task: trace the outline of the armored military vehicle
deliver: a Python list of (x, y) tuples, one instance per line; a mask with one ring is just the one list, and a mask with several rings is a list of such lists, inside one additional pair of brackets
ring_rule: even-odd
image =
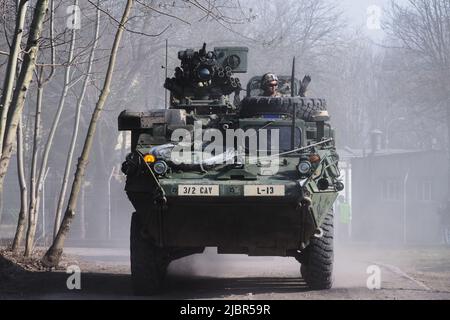
[(166, 109), (155, 109), (144, 112), (123, 111), (118, 118), (119, 130), (131, 130), (131, 150), (122, 166), (122, 170), (127, 177), (125, 190), (136, 211), (132, 216), (130, 241), (132, 282), (135, 293), (142, 295), (155, 294), (160, 288), (170, 261), (203, 251), (205, 247), (217, 247), (218, 254), (246, 254), (250, 256), (292, 256), (300, 262), (302, 276), (311, 289), (326, 289), (332, 287), (333, 245), (333, 203), (343, 186), (339, 179), (338, 158), (334, 143), (334, 131), (330, 125), (324, 99), (307, 98), (303, 95), (310, 78), (306, 76), (301, 82), (292, 75), (279, 78), (285, 85), (281, 97), (260, 97), (260, 76), (251, 78), (246, 88), (247, 94), (241, 101), (240, 92), (244, 90), (236, 74), (247, 72), (247, 47), (219, 47), (207, 52), (204, 44), (200, 50), (185, 50), (177, 53), (182, 65), (176, 68), (174, 77), (166, 79), (164, 86), (170, 93), (170, 107)]

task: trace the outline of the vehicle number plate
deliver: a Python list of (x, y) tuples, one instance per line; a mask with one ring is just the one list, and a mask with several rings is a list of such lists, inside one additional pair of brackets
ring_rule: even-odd
[(217, 185), (179, 185), (178, 188), (178, 195), (181, 196), (219, 196), (219, 186)]
[(244, 196), (284, 196), (285, 194), (285, 186), (283, 185), (245, 185), (244, 188)]

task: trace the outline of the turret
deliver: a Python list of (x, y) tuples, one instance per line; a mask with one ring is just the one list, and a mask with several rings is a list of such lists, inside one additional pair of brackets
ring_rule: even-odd
[(245, 73), (247, 70), (247, 61), (248, 47), (218, 47), (211, 51), (206, 51), (206, 42), (199, 51), (189, 49), (178, 52), (178, 58), (181, 62), (180, 66), (175, 69), (174, 77), (166, 79), (164, 87), (171, 92), (171, 108), (178, 108), (193, 104), (200, 99), (201, 104), (222, 100), (224, 96), (234, 93), (238, 95), (242, 88), (239, 78), (234, 76), (235, 73)]

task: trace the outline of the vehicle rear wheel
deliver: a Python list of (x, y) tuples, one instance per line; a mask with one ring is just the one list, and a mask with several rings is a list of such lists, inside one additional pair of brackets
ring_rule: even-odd
[(332, 278), (334, 254), (333, 245), (333, 212), (330, 210), (321, 226), (323, 233), (322, 237), (319, 238), (315, 236), (310, 240), (310, 243), (304, 252), (300, 270), (302, 276), (308, 286), (314, 290), (319, 290), (330, 289), (332, 286), (333, 278)]
[(160, 291), (164, 278), (166, 274), (169, 261), (168, 257), (165, 251), (153, 244), (151, 240), (142, 234), (142, 224), (143, 215), (135, 212), (132, 216), (131, 222), (130, 239), (130, 251), (131, 273), (133, 292), (137, 295), (151, 295)]

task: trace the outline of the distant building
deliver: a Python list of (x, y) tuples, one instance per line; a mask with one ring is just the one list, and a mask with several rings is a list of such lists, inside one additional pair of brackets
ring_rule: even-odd
[(351, 168), (351, 193), (352, 215), (351, 228), (352, 240), (397, 243), (420, 244), (432, 244), (443, 243), (443, 233), (439, 208), (446, 199), (448, 184), (448, 168), (446, 155), (445, 151), (429, 150), (418, 151), (404, 150), (377, 150), (364, 155), (357, 151), (349, 161)]

